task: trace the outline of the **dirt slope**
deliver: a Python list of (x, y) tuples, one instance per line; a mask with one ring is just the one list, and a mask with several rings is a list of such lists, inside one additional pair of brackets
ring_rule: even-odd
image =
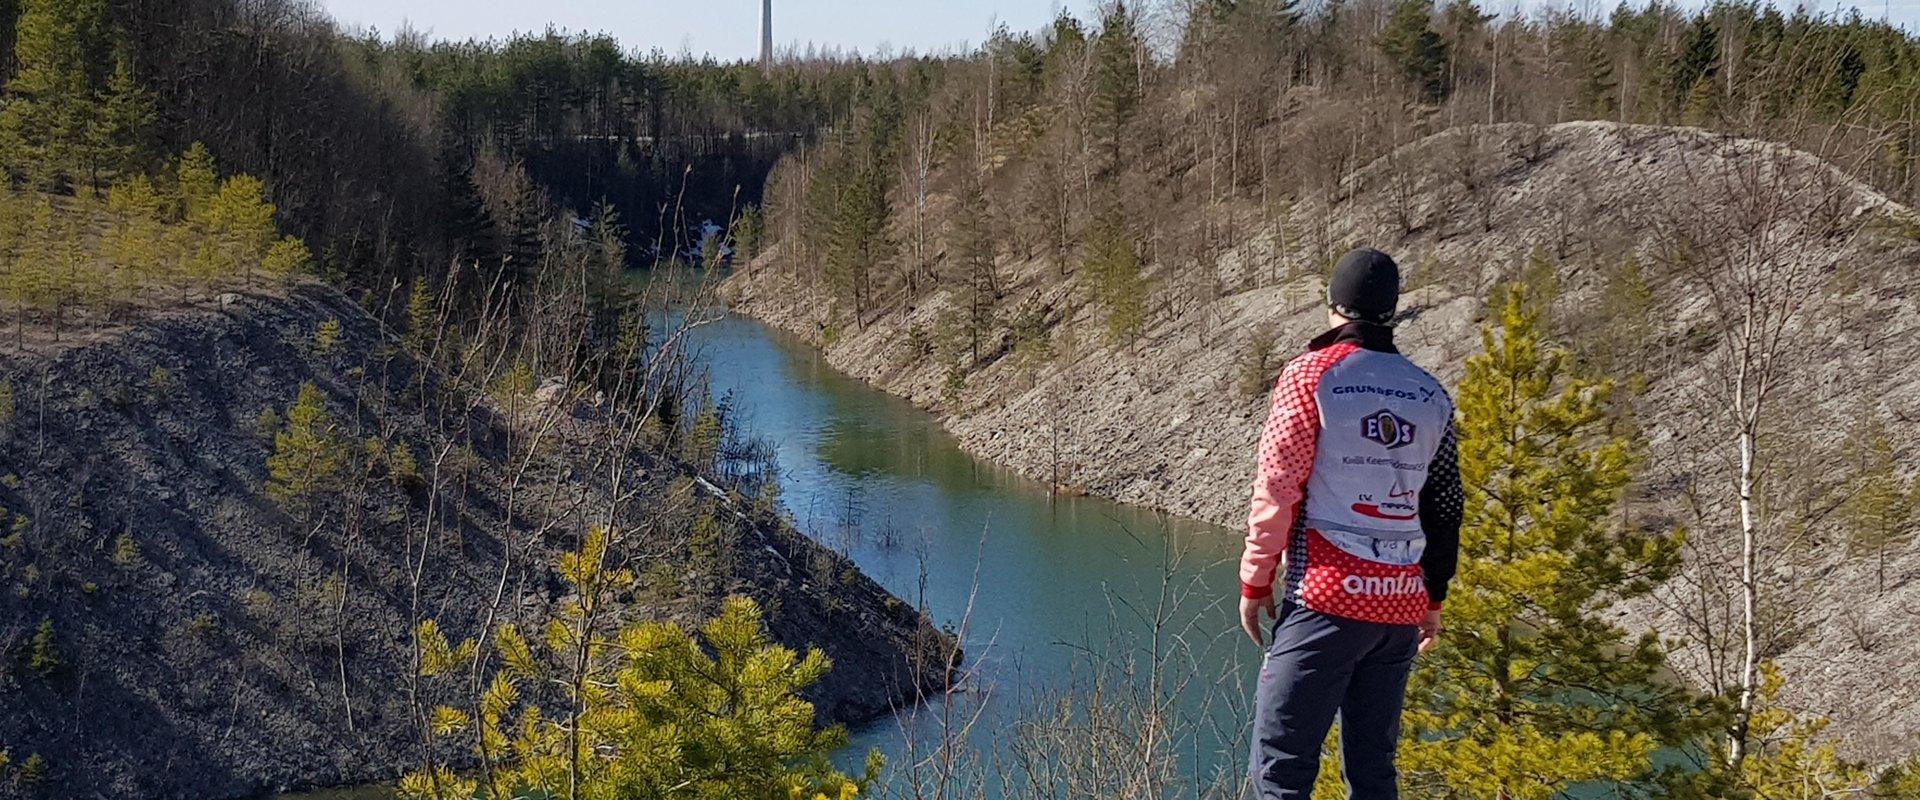
[[(359, 306), (332, 289), (308, 286), (284, 296), (242, 296), (216, 307), (179, 312), (37, 355), (0, 351), (0, 386), (14, 390), (13, 412), (0, 423), (0, 505), (18, 525), (0, 555), (0, 743), (17, 765), (37, 753), (49, 767), (48, 781), (31, 796), (131, 798), (219, 798), (251, 796), (280, 787), (353, 783), (389, 777), (420, 762), (406, 697), (414, 567), (420, 567), (419, 608), (458, 638), (470, 635), (495, 590), (507, 531), (525, 550), (511, 577), (506, 618), (535, 622), (562, 591), (547, 566), (562, 548), (574, 547), (605, 487), (595, 486), (580, 443), (594, 433), (592, 420), (570, 417), (529, 472), (543, 494), (506, 514), (504, 420), (484, 406), (461, 426), (447, 426), (417, 398), (444, 390), (390, 341)], [(735, 500), (721, 499), (722, 535), (735, 558), (731, 573), (665, 588), (662, 577), (688, 573), (683, 527), (651, 531), (627, 554), (643, 581), (630, 612), (692, 621), (709, 616), (729, 591), (758, 598), (779, 641), (825, 649), (836, 666), (813, 696), (826, 719), (851, 722), (881, 714), (934, 680), (924, 647), (942, 647), (920, 616), (823, 548)], [(357, 439), (377, 434), (425, 456), (446, 441), (441, 431), (464, 430), (472, 455), (461, 478), (437, 497), (381, 479), (360, 503), (363, 530), (306, 529), (262, 493), (270, 442), (255, 425), (262, 408), (285, 409), (306, 380), (320, 387), (332, 416)], [(681, 464), (645, 461), (639, 504), (673, 503), (670, 493), (713, 493)], [(424, 562), (409, 559), (409, 547), (431, 500), (448, 519)], [(332, 354), (316, 353), (315, 331), (329, 320), (341, 323), (341, 342)], [(51, 632), (50, 649), (33, 644), (43, 620)], [(58, 667), (35, 669), (34, 653), (57, 657)], [(12, 783), (0, 780), (0, 797), (15, 796)]]
[[(1451, 383), (1479, 342), (1480, 316), (1491, 288), (1543, 262), (1566, 339), (1579, 351), (1645, 377), (1634, 420), (1646, 438), (1645, 488), (1636, 501), (1650, 516), (1686, 522), (1701, 547), (1724, 546), (1732, 530), (1728, 505), (1712, 498), (1725, 477), (1725, 437), (1717, 435), (1702, 365), (1717, 356), (1706, 297), (1674, 263), (1669, 234), (1739, 220), (1793, 256), (1820, 260), (1825, 304), (1794, 331), (1800, 348), (1779, 407), (1797, 471), (1813, 473), (1803, 494), (1834, 494), (1840, 438), (1865, 413), (1889, 419), (1903, 463), (1915, 462), (1920, 401), (1920, 318), (1912, 288), (1919, 260), (1912, 215), (1808, 154), (1693, 130), (1581, 122), (1548, 127), (1509, 125), (1454, 130), (1414, 143), (1351, 176), (1338, 197), (1312, 197), (1237, 228), (1256, 230), (1213, 263), (1150, 264), (1154, 295), (1147, 329), (1133, 346), (1107, 344), (1100, 314), (1051, 263), (1003, 260), (1002, 321), (1022, 307), (1047, 309), (1056, 359), (1024, 373), (1002, 339), (967, 374), (964, 390), (948, 396), (946, 365), (907, 351), (919, 332), (934, 331), (954, 299), (943, 292), (892, 305), (861, 327), (829, 313), (832, 303), (774, 251), (731, 278), (725, 288), (736, 309), (822, 344), (832, 365), (940, 413), (966, 450), (1034, 477), (1228, 526), (1239, 525), (1264, 398), (1241, 389), (1251, 340), (1270, 336), (1282, 361), (1324, 325), (1322, 270), (1334, 255), (1356, 244), (1382, 247), (1401, 259), (1409, 291), (1398, 341), (1412, 359)], [(1851, 751), (1873, 759), (1909, 750), (1920, 727), (1920, 705), (1903, 700), (1916, 685), (1888, 686), (1920, 659), (1920, 639), (1902, 635), (1920, 595), (1920, 555), (1903, 548), (1891, 554), (1882, 591), (1867, 560), (1850, 557), (1830, 517), (1794, 541), (1795, 559), (1772, 568), (1794, 573), (1793, 623), (1766, 644), (1791, 678), (1790, 705), (1830, 714)], [(1637, 257), (1648, 291), (1644, 307), (1622, 320), (1610, 293), (1629, 254)], [(1681, 610), (1666, 602), (1620, 610), (1636, 625), (1671, 632)], [(1759, 211), (1754, 191), (1793, 187)]]

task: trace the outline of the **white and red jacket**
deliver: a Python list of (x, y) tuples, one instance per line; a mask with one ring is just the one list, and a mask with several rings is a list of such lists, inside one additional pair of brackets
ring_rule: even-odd
[(1439, 382), (1396, 351), (1389, 326), (1352, 322), (1322, 334), (1286, 366), (1273, 391), (1270, 415), (1261, 436), (1246, 542), (1240, 570), (1243, 597), (1269, 597), (1278, 566), (1285, 563), (1284, 596), (1306, 608), (1341, 617), (1388, 624), (1417, 624), (1429, 609), (1440, 607), (1457, 563), (1462, 496), (1452, 422), (1454, 405)]

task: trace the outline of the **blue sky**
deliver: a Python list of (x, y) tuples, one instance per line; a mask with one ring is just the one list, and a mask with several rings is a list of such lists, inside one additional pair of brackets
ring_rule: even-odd
[[(724, 59), (752, 58), (758, 53), (759, 0), (317, 0), (338, 22), (353, 28), (371, 27), (389, 35), (405, 23), (436, 38), (456, 39), (502, 37), (516, 32), (541, 31), (550, 25), (570, 31), (606, 31), (630, 49), (709, 54)], [(1037, 30), (1064, 7), (1087, 19), (1097, 0), (774, 0), (776, 46), (830, 46), (873, 54), (889, 47), (894, 53), (910, 48), (920, 52), (960, 50), (983, 39), (997, 20), (1016, 30)], [(1920, 0), (1865, 0), (1857, 3), (1864, 14), (1910, 25), (1920, 18)], [(1611, 9), (1618, 0), (1572, 0), (1576, 9)], [(1482, 5), (1506, 12), (1523, 0), (1482, 0)], [(1811, 7), (1829, 10), (1855, 5), (1833, 0), (1811, 0)], [(1698, 5), (1705, 0), (1680, 0), (1682, 5)]]
[[(317, 0), (338, 22), (350, 27), (372, 27), (388, 35), (404, 23), (438, 38), (459, 39), (509, 35), (517, 31), (540, 31), (551, 25), (571, 31), (607, 31), (629, 48), (709, 54), (725, 59), (757, 56), (760, 0)], [(774, 0), (776, 46), (817, 44), (874, 53), (887, 44), (896, 52), (909, 48), (923, 52), (964, 47), (982, 40), (996, 19), (1019, 31), (1041, 28), (1063, 6), (1085, 17), (1093, 0)]]

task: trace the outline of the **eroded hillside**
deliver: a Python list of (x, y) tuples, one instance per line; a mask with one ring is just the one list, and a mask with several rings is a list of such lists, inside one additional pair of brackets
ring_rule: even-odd
[[(918, 613), (754, 503), (655, 448), (613, 447), (593, 407), (547, 391), (530, 405), (451, 385), (356, 304), (333, 289), (306, 285), (286, 293), (230, 294), (114, 330), (0, 355), (0, 504), (8, 521), (0, 557), (0, 743), (17, 767), (37, 755), (40, 797), (225, 798), (299, 785), (332, 785), (388, 778), (421, 763), (417, 704), (441, 701), (415, 694), (412, 628), (430, 618), (452, 637), (470, 636), (487, 617), (537, 630), (564, 590), (550, 566), (593, 525), (625, 529), (613, 557), (641, 578), (621, 602), (628, 614), (696, 623), (711, 616), (728, 593), (759, 599), (772, 634), (784, 645), (824, 649), (834, 668), (810, 696), (825, 721), (871, 719), (937, 683), (947, 643)], [(313, 385), (346, 465), (304, 505), (269, 487), (276, 434), (287, 432), (303, 384)], [(437, 757), (461, 763), (466, 745), (444, 739)], [(30, 790), (24, 782), (0, 783), (0, 797)]]
[[(1552, 297), (1558, 336), (1588, 366), (1636, 388), (1629, 423), (1642, 434), (1642, 480), (1628, 508), (1636, 524), (1688, 529), (1691, 570), (1648, 602), (1617, 612), (1674, 640), (1682, 673), (1713, 677), (1723, 656), (1688, 631), (1726, 632), (1730, 600), (1712, 579), (1738, 535), (1730, 493), (1731, 440), (1717, 404), (1728, 363), (1717, 282), (1744, 280), (1758, 286), (1789, 263), (1808, 278), (1783, 289), (1808, 295), (1800, 313), (1772, 324), (1785, 350), (1769, 420), (1768, 474), (1775, 505), (1762, 511), (1772, 545), (1762, 569), (1781, 588), (1762, 649), (1789, 674), (1788, 705), (1832, 717), (1850, 752), (1877, 759), (1911, 750), (1920, 710), (1885, 682), (1920, 658), (1920, 642), (1900, 635), (1920, 594), (1920, 557), (1901, 547), (1887, 554), (1883, 586), (1875, 561), (1854, 549), (1836, 511), (1851, 479), (1845, 440), (1868, 418), (1887, 422), (1899, 463), (1912, 463), (1917, 442), (1908, 423), (1920, 418), (1920, 365), (1911, 357), (1920, 321), (1911, 286), (1920, 254), (1913, 215), (1810, 154), (1690, 129), (1570, 122), (1547, 127), (1518, 124), (1455, 129), (1409, 145), (1349, 176), (1334, 194), (1316, 193), (1285, 207), (1222, 206), (1209, 231), (1242, 231), (1218, 259), (1148, 258), (1146, 316), (1137, 337), (1116, 341), (1084, 278), (1069, 264), (1001, 252), (995, 327), (975, 358), (950, 359), (934, 344), (965, 306), (953, 287), (894, 295), (861, 321), (841, 312), (821, 280), (791, 259), (787, 241), (733, 276), (725, 287), (736, 309), (808, 338), (839, 368), (941, 413), (965, 449), (1033, 477), (1234, 527), (1243, 510), (1264, 380), (1324, 323), (1322, 270), (1344, 248), (1371, 244), (1401, 259), (1408, 291), (1398, 337), (1403, 351), (1451, 384), (1479, 342), (1485, 300), (1502, 283), (1523, 278)], [(1175, 230), (1180, 221), (1155, 220), (1154, 230)], [(951, 200), (935, 196), (928, 207), (945, 212)], [(1263, 339), (1275, 354), (1260, 361)]]

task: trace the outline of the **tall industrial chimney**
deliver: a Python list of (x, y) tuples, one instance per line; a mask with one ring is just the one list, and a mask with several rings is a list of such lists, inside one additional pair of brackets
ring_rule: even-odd
[(761, 38), (760, 65), (763, 71), (769, 70), (772, 64), (773, 56), (772, 9), (772, 0), (763, 0), (761, 27)]

